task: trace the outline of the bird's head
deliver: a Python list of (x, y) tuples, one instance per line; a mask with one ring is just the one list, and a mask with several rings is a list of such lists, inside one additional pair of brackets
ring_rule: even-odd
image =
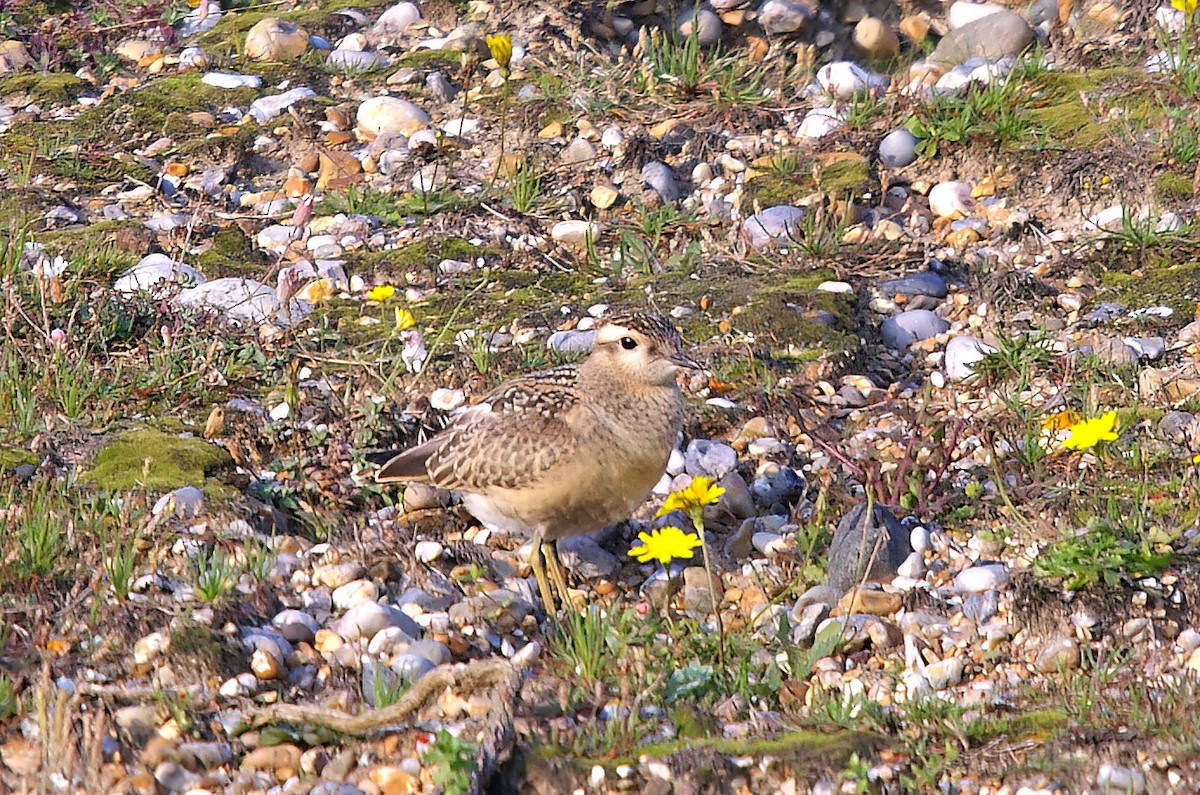
[(700, 365), (683, 353), (681, 335), (668, 319), (656, 313), (644, 312), (626, 312), (613, 315), (600, 325), (597, 331), (592, 360), (619, 371), (632, 381), (661, 385), (673, 383), (679, 368), (700, 369)]

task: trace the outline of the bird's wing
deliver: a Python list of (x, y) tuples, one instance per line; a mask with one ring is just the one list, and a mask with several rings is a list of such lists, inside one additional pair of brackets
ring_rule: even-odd
[(438, 436), (391, 459), (376, 476), (380, 481), (419, 478), (446, 489), (464, 491), (484, 491), (490, 488), (525, 488), (535, 483), (572, 451), (572, 446), (556, 442), (572, 434), (570, 416), (579, 399), (575, 386), (575, 367), (566, 366), (517, 378), (501, 386), (461, 414)]

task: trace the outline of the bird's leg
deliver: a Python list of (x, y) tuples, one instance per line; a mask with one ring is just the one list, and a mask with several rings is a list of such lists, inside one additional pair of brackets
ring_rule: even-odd
[(564, 607), (574, 606), (570, 596), (566, 580), (565, 570), (557, 552), (556, 541), (544, 542), (543, 548), (550, 577), (553, 583), (558, 590)]
[(553, 600), (542, 559), (546, 545), (542, 532), (537, 532), (532, 540), (532, 548), (530, 558), (530, 564), (538, 584), (539, 591), (545, 608), (547, 617), (553, 616), (555, 612)]

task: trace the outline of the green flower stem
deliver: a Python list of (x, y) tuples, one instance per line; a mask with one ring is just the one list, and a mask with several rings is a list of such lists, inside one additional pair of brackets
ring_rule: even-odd
[(508, 70), (501, 69), (504, 80), (500, 102), (500, 133), (499, 150), (490, 185), (489, 190), (494, 186), (499, 177), (504, 161), (506, 149), (507, 114), (510, 89), (509, 75), (505, 74)]
[(704, 529), (704, 525), (701, 506), (692, 507), (688, 512), (699, 539), (709, 586), (714, 618), (717, 624), (719, 640), (719, 666), (724, 680), (728, 670), (726, 664), (726, 640), (724, 628), (717, 597), (714, 573)]

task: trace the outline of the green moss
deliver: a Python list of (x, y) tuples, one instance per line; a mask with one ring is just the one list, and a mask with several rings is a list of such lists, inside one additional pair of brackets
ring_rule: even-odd
[(852, 153), (835, 153), (841, 156), (825, 158), (817, 172), (817, 182), (820, 189), (833, 195), (858, 194), (870, 187), (871, 183), (870, 163), (867, 159)]
[[(1055, 70), (1042, 73), (1033, 81), (1032, 96), (1036, 105), (1026, 111), (1037, 126), (1060, 144), (1075, 150), (1090, 149), (1109, 137), (1123, 140), (1129, 127), (1143, 127), (1162, 117), (1164, 110), (1151, 91), (1144, 90), (1144, 75), (1133, 69), (1115, 67), (1082, 71)], [(1106, 111), (1103, 119), (1097, 117), (1097, 107)], [(1110, 113), (1113, 107), (1121, 107), (1121, 114)]]
[(24, 465), (37, 465), (40, 460), (38, 456), (27, 450), (21, 448), (11, 447), (0, 447), (0, 471), (11, 469)]
[(237, 226), (232, 224), (217, 231), (213, 237), (209, 248), (192, 258), (190, 263), (209, 279), (245, 274), (248, 264), (260, 261), (262, 256), (248, 236)]
[(98, 454), (93, 469), (87, 473), (87, 479), (94, 482), (102, 489), (113, 491), (135, 488), (158, 489), (171, 489), (186, 485), (203, 486), (206, 475), (230, 464), (232, 460), (226, 451), (201, 439), (182, 437), (147, 428), (141, 428), (124, 433), (108, 443)]
[(215, 112), (230, 105), (246, 106), (256, 98), (259, 92), (252, 88), (222, 89), (202, 84), (200, 72), (193, 71), (187, 73), (158, 78), (138, 88), (116, 96), (81, 113), (70, 125), (71, 132), (78, 138), (125, 144), (132, 140), (167, 134), (168, 125), (177, 141), (181, 138), (204, 139), (209, 132), (201, 126), (186, 123), (186, 114), (201, 111)]
[(817, 186), (810, 178), (802, 178), (795, 174), (787, 176), (770, 173), (762, 173), (745, 183), (745, 194), (752, 202), (763, 208), (781, 205), (790, 205), (814, 192)]
[(1173, 201), (1190, 199), (1192, 195), (1192, 177), (1172, 172), (1166, 172), (1157, 176), (1154, 181), (1154, 197), (1161, 201)]
[(244, 661), (237, 649), (231, 647), (229, 640), (211, 628), (192, 623), (182, 623), (170, 631), (167, 656), (173, 666), (203, 679), (224, 679), (235, 675), (243, 669)]
[(1119, 270), (1110, 269), (1103, 272), (1101, 276), (1102, 289), (1098, 296), (1099, 300), (1117, 301), (1135, 307), (1148, 307), (1162, 304), (1173, 309), (1180, 316), (1190, 316), (1200, 300), (1200, 261), (1193, 259), (1176, 262), (1164, 258), (1141, 265), (1141, 278)]
[(458, 51), (446, 50), (419, 50), (405, 54), (396, 60), (396, 65), (400, 67), (434, 69), (458, 66), (461, 60), (461, 55)]
[(71, 73), (55, 72), (48, 73), (20, 74), (0, 80), (0, 96), (21, 93), (27, 94), (31, 101), (41, 104), (70, 104), (91, 85)]
[(780, 285), (763, 287), (753, 292), (735, 319), (735, 327), (754, 335), (758, 344), (768, 347), (774, 357), (804, 360), (826, 357), (836, 359), (851, 355), (858, 347), (858, 335), (854, 330), (853, 305), (849, 297), (808, 286), (818, 277), (804, 276), (791, 279)]

